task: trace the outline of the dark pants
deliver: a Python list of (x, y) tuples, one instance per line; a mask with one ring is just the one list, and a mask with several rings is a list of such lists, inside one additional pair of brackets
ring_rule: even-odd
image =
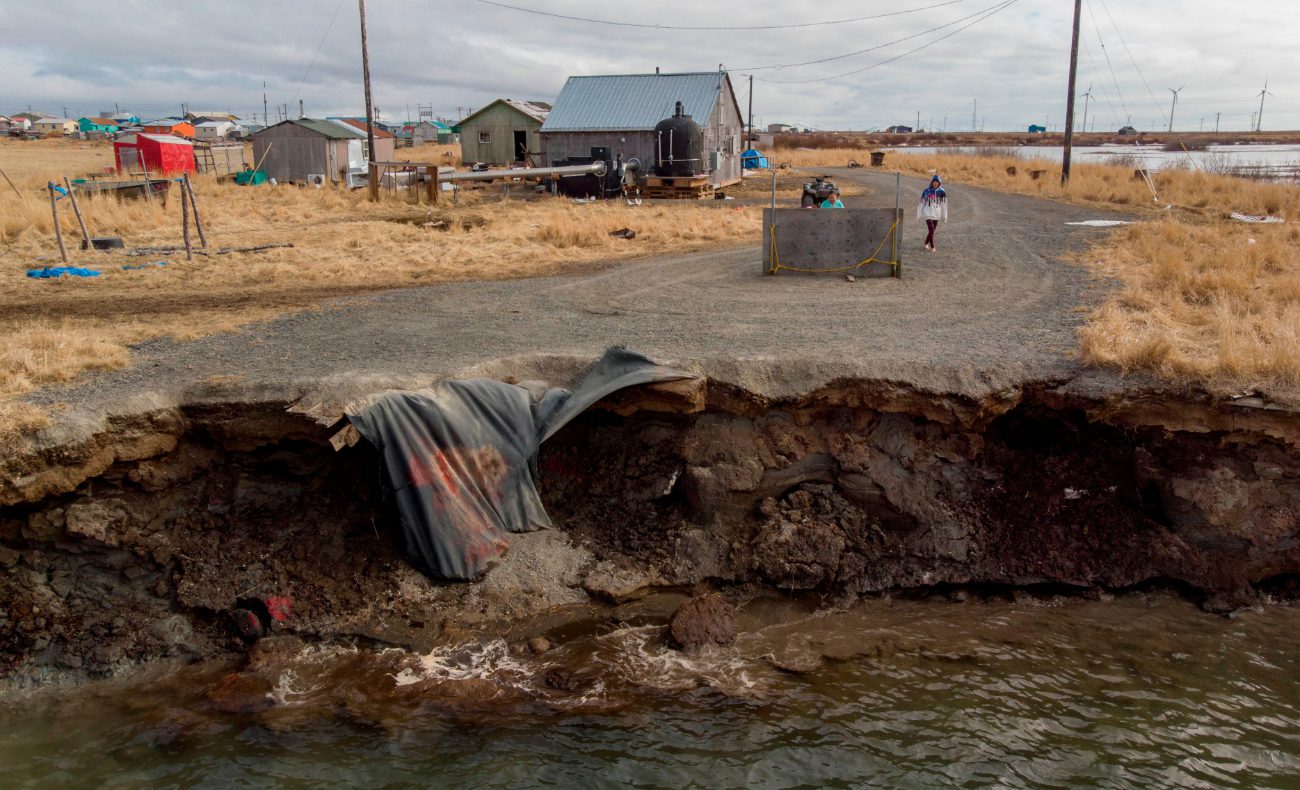
[(934, 237), (935, 231), (939, 223), (938, 220), (926, 219), (926, 224), (928, 231), (925, 241), (926, 246), (934, 246)]

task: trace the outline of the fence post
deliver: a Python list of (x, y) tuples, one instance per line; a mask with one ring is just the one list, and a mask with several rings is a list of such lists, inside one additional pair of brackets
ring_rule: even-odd
[(68, 258), (61, 231), (56, 200), (56, 191), (53, 182), (48, 182), (48, 189), (53, 218), (54, 229), (59, 250), (62, 262), (66, 264), (68, 262)]

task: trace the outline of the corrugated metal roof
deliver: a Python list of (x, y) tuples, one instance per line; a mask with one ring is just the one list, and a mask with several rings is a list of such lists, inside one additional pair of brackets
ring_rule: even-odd
[(727, 76), (725, 72), (700, 72), (698, 73), (577, 76), (568, 79), (540, 131), (544, 133), (562, 131), (625, 131), (652, 130), (658, 122), (672, 115), (677, 101), (683, 102), (685, 112), (702, 125), (706, 123), (717, 101), (721, 87)]
[(295, 124), (323, 135), (331, 139), (366, 139), (366, 134), (343, 124), (338, 124), (330, 120), (307, 118), (300, 118), (296, 119), (289, 119), (258, 131), (257, 134), (284, 124)]

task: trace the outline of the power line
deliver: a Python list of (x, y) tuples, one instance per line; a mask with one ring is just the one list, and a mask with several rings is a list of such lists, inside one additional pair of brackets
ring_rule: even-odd
[(975, 13), (917, 33), (864, 49), (838, 55), (797, 63), (744, 67), (735, 70), (743, 72), (772, 69), (789, 68), (826, 63), (882, 49), (941, 30), (971, 19), (985, 13), (1006, 0), (1000, 0), (996, 4)]
[(918, 8), (884, 13), (875, 15), (817, 22), (776, 25), (736, 26), (681, 26), (605, 20), (561, 14), (516, 6), (491, 0), (474, 0), (482, 4), (529, 14), (566, 20), (613, 26), (667, 30), (724, 31), (745, 31), (791, 29), (825, 26), (871, 20), (916, 13), (965, 2), (965, 0), (949, 0)]
[(1087, 3), (1089, 15), (1093, 23), (1094, 29), (1097, 35), (1104, 58), (1106, 62), (1122, 108), (1127, 116), (1128, 111), (1115, 71), (1111, 62), (1101, 34), (1100, 28), (1097, 23), (1094, 11), (1090, 0)]
[(809, 84), (837, 79), (861, 73), (896, 61), (946, 40), (993, 16), (1020, 1), (1018, 0), (1006, 0), (989, 10), (981, 16), (949, 33), (931, 41), (895, 56), (861, 68), (838, 74), (824, 77), (804, 80), (773, 80), (757, 78), (761, 81), (776, 84)]
[(1164, 117), (1164, 112), (1162, 108), (1133, 55), (1122, 34), (1122, 33), (1110, 12), (1105, 0), (1099, 0), (1102, 6), (1134, 67), (1142, 81), (1152, 101), (1153, 105), (1162, 118)]
[(333, 14), (325, 32), (301, 81), (299, 87), (293, 96), (293, 100), (297, 100), (305, 83), (309, 75), (329, 34), (338, 15), (344, 0), (340, 0)]

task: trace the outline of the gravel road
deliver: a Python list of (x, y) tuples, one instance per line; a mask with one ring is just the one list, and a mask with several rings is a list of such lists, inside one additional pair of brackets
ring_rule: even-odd
[[(744, 248), (633, 260), (570, 276), (430, 286), (333, 301), (323, 310), (296, 314), (229, 334), (189, 342), (153, 341), (137, 347), (131, 369), (86, 377), (74, 387), (38, 391), (32, 400), (67, 404), (69, 419), (123, 412), (149, 404), (212, 397), (218, 383), (245, 398), (298, 398), (333, 402), (387, 387), (425, 386), (441, 378), (471, 374), (547, 378), (559, 384), (608, 346), (620, 344), (770, 397), (796, 396), (839, 378), (885, 379), (925, 390), (978, 397), (1030, 381), (1070, 377), (1080, 369), (1073, 356), (1081, 306), (1094, 301), (1102, 286), (1081, 268), (1061, 261), (1060, 255), (1100, 238), (1106, 230), (1065, 224), (1071, 221), (1115, 217), (1104, 212), (948, 183), (951, 223), (940, 228), (938, 254), (922, 250), (923, 224), (911, 218), (923, 182), (905, 177), (904, 277), (846, 280), (839, 275), (759, 274), (760, 238)], [(893, 206), (894, 175), (855, 170), (827, 170), (834, 178), (866, 185), (866, 195), (845, 198), (849, 206)], [(782, 195), (784, 205), (794, 205), (798, 195)]]

